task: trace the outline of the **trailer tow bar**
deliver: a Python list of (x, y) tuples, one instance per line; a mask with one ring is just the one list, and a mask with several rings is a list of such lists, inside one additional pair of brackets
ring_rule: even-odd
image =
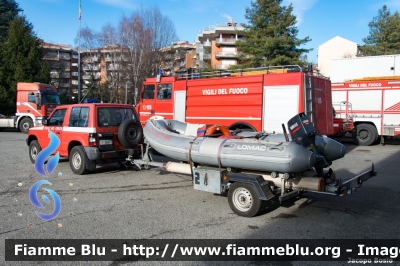
[(341, 196), (343, 196), (347, 194), (351, 194), (357, 190), (357, 188), (361, 187), (364, 182), (377, 175), (377, 173), (374, 168), (374, 164), (372, 162), (372, 166), (371, 169), (351, 178), (344, 181), (341, 180), (343, 179), (338, 179), (336, 185), (331, 187), (327, 186), (326, 188), (327, 192), (328, 192)]
[[(131, 155), (130, 154), (126, 160), (127, 161), (128, 161), (134, 165), (140, 170), (142, 169), (142, 167), (147, 170), (150, 169), (150, 166), (163, 167), (165, 167), (165, 163), (157, 162), (153, 161), (153, 159), (150, 153), (151, 148), (150, 145), (141, 145), (141, 158), (143, 159), (133, 159)], [(143, 146), (145, 146), (145, 150), (143, 150)]]

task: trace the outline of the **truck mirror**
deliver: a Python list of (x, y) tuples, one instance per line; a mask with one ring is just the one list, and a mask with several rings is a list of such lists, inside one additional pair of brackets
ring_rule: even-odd
[(48, 124), (48, 120), (47, 117), (43, 117), (42, 120), (42, 125), (47, 125)]
[(39, 93), (36, 93), (36, 100), (37, 110), (41, 110), (41, 105), (40, 100)]

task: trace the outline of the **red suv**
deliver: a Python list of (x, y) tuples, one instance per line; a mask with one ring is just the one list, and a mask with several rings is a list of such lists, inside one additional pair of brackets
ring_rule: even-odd
[(143, 141), (143, 131), (137, 114), (135, 109), (132, 105), (120, 104), (90, 103), (81, 103), (83, 104), (63, 105), (57, 107), (48, 118), (42, 120), (44, 125), (30, 128), (28, 134), (27, 143), (29, 147), (29, 152), (30, 160), (34, 163), (39, 152), (50, 144), (48, 129), (57, 135), (60, 140), (60, 144), (57, 150), (53, 154), (59, 152), (60, 157), (68, 157), (72, 171), (76, 174), (83, 174), (95, 169), (97, 164), (116, 162), (120, 163), (125, 161), (129, 154), (139, 158), (141, 152), (139, 144)]

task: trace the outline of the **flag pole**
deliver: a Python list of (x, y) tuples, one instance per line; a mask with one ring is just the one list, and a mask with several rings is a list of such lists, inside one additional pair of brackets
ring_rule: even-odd
[(81, 97), (81, 71), (80, 54), (80, 38), (81, 20), (81, 0), (79, 0), (79, 12), (78, 17), (79, 21), (78, 36), (78, 103), (80, 103)]

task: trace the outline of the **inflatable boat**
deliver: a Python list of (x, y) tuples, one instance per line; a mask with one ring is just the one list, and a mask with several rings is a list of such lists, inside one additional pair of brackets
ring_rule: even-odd
[(346, 151), (343, 145), (325, 136), (318, 136), (313, 125), (305, 114), (301, 113), (289, 120), (288, 125), (290, 134), (274, 134), (247, 132), (236, 134), (223, 125), (211, 125), (186, 123), (175, 120), (168, 120), (161, 117), (153, 117), (147, 121), (143, 131), (146, 142), (153, 148), (164, 155), (177, 160), (203, 165), (214, 166), (224, 168), (244, 169), (278, 173), (297, 173), (314, 167), (319, 175), (323, 174), (322, 169), (331, 165), (332, 161), (343, 157)]

